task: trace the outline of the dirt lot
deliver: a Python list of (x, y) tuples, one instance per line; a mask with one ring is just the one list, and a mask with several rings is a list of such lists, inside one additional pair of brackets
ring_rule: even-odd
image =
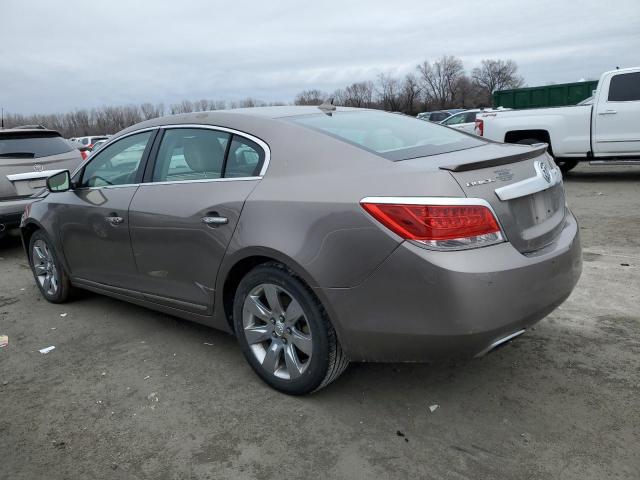
[[(13, 479), (64, 478), (245, 479), (287, 478), (582, 479), (640, 479), (640, 167), (579, 167), (566, 181), (570, 204), (580, 221), (585, 263), (583, 277), (570, 299), (558, 310), (512, 344), (480, 360), (432, 365), (352, 365), (333, 386), (306, 398), (286, 397), (264, 386), (245, 363), (231, 336), (114, 300), (90, 294), (68, 305), (51, 305), (40, 298), (18, 241), (0, 250), (0, 334), (9, 335), (9, 345), (0, 351), (0, 477)], [(52, 344), (57, 348), (46, 355), (37, 351)]]

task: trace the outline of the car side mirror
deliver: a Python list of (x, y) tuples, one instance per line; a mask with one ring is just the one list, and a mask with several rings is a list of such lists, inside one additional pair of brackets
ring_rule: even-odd
[(46, 183), (47, 189), (51, 192), (61, 192), (68, 191), (71, 187), (71, 183), (70, 172), (66, 169), (47, 178)]

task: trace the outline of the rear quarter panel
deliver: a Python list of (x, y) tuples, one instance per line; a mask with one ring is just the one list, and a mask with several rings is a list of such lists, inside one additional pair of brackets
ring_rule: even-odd
[(248, 198), (226, 255), (238, 258), (243, 250), (247, 252), (258, 250), (277, 252), (301, 270), (301, 274), (312, 287), (348, 288), (361, 283), (401, 242), (400, 237), (382, 227), (363, 210), (358, 202), (368, 196), (465, 196), (461, 189), (448, 173), (433, 168), (401, 162), (392, 162), (330, 137), (298, 126), (283, 124), (281, 131), (268, 142), (271, 149), (271, 164), (265, 176)]

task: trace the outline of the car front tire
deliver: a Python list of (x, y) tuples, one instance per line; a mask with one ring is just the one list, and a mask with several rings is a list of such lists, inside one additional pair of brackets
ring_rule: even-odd
[(326, 312), (319, 301), (302, 280), (282, 264), (271, 262), (257, 266), (241, 280), (235, 294), (233, 314), (235, 331), (242, 351), (249, 364), (261, 379), (275, 389), (288, 394), (301, 395), (316, 391), (334, 381), (347, 368), (349, 361), (339, 343), (336, 333), (329, 320)]
[(55, 303), (63, 303), (68, 300), (71, 292), (71, 286), (69, 278), (61, 264), (57, 256), (47, 235), (41, 229), (32, 235), (29, 242), (29, 261), (36, 283), (44, 298), (50, 302)]

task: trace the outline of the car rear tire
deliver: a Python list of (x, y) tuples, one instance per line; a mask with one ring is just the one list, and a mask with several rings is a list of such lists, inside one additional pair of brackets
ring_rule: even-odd
[(262, 380), (275, 389), (288, 394), (301, 395), (321, 389), (336, 379), (348, 366), (349, 360), (340, 345), (335, 331), (323, 306), (302, 280), (282, 264), (269, 262), (253, 269), (242, 279), (236, 291), (233, 312), (235, 330), (242, 351), (249, 364)]
[(69, 278), (58, 259), (56, 254), (48, 237), (42, 230), (38, 230), (31, 237), (29, 243), (29, 262), (37, 285), (45, 299), (53, 303), (64, 303), (69, 299), (71, 291), (71, 286)]
[[(569, 171), (577, 166), (578, 162), (577, 160), (556, 159), (554, 156), (554, 161), (560, 169), (563, 174), (565, 174)], [(530, 145), (538, 143), (549, 143), (542, 140), (531, 138), (526, 138), (528, 139), (523, 139), (516, 142), (516, 143), (521, 144), (525, 144)]]

